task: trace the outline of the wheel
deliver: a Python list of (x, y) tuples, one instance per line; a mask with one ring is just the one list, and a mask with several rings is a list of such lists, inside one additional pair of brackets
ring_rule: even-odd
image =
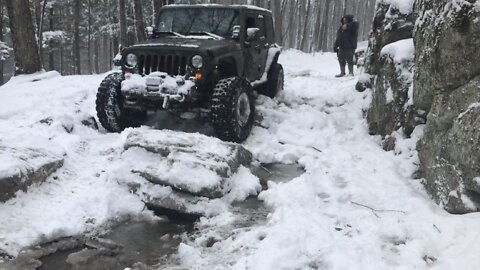
[(111, 73), (101, 83), (97, 93), (96, 106), (97, 115), (102, 126), (107, 130), (111, 132), (120, 132), (129, 127), (138, 127), (146, 117), (146, 112), (142, 111), (127, 109), (123, 107), (124, 98), (121, 93), (121, 83), (124, 79), (123, 74), (119, 73)]
[(252, 95), (252, 87), (246, 80), (238, 77), (230, 77), (232, 78), (221, 79), (216, 85), (213, 91), (211, 103), (211, 122), (217, 137), (225, 141), (230, 141), (239, 143), (245, 140), (249, 135), (253, 125), (255, 112), (255, 108), (254, 99)]
[(283, 91), (284, 85), (284, 71), (282, 65), (277, 63), (274, 63), (270, 69), (268, 73), (268, 80), (267, 82), (260, 91), (260, 94), (262, 94), (271, 98), (273, 98), (281, 91)]

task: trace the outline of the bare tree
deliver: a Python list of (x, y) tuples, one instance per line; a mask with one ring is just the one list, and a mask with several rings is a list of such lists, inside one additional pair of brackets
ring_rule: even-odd
[(30, 74), (41, 70), (42, 66), (37, 43), (35, 37), (35, 32), (31, 13), (28, 0), (7, 0), (6, 3), (10, 24), (10, 28), (15, 57), (15, 63), (16, 67), (15, 74)]
[(142, 0), (133, 0), (134, 5), (134, 16), (136, 35), (137, 41), (142, 41), (146, 39), (145, 32), (145, 27), (143, 13), (143, 7)]
[(74, 56), (74, 66), (75, 68), (74, 73), (79, 74), (81, 74), (81, 61), (80, 54), (81, 56), (80, 47), (80, 30), (81, 10), (82, 6), (81, 4), (81, 0), (75, 0), (74, 3), (74, 30), (73, 28), (74, 34), (73, 48)]
[(127, 29), (127, 23), (125, 5), (125, 0), (118, 0), (119, 10), (120, 33), (120, 45), (121, 47), (125, 47), (129, 46), (128, 42)]

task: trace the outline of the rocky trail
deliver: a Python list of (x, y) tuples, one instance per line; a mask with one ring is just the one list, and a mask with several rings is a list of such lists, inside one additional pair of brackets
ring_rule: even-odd
[[(119, 134), (109, 134), (93, 125), (95, 91), (103, 76), (83, 76), (33, 75), (41, 78), (20, 77), (0, 88), (0, 130), (4, 131), (0, 140), (0, 158), (9, 170), (0, 171), (0, 177), (18, 175), (17, 181), (57, 159), (56, 169), (44, 170), (49, 176), (25, 189), (21, 187), (0, 204), (0, 269), (165, 269), (466, 269), (479, 258), (467, 254), (464, 261), (456, 260), (468, 249), (474, 248), (478, 234), (467, 233), (467, 228), (479, 227), (479, 215), (451, 216), (430, 200), (415, 173), (419, 165), (415, 144), (422, 134), (422, 127), (417, 127), (410, 138), (397, 138), (396, 148), (389, 152), (382, 150), (381, 137), (370, 137), (364, 116), (370, 104), (372, 92), (355, 92), (356, 77), (335, 79), (336, 61), (334, 54), (311, 55), (289, 50), (280, 59), (286, 70), (286, 90), (274, 100), (262, 96), (258, 98), (256, 124), (249, 139), (241, 145), (224, 143), (212, 137), (208, 125), (188, 114), (176, 118), (163, 114), (152, 114), (147, 121), (148, 127), (129, 129)], [(25, 151), (13, 156), (18, 149), (36, 149)], [(40, 157), (36, 163), (31, 162), (33, 156)]]

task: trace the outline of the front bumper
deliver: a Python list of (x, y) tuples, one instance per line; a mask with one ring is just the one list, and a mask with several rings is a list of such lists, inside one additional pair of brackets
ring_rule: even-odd
[(166, 73), (160, 72), (154, 72), (146, 76), (143, 76), (129, 73), (125, 74), (125, 80), (122, 82), (121, 89), (122, 94), (125, 98), (125, 106), (137, 107), (142, 105), (144, 103), (161, 103), (163, 109), (168, 109), (171, 102), (183, 103), (190, 97), (196, 89), (196, 79), (192, 77), (186, 80), (184, 76), (171, 76)]

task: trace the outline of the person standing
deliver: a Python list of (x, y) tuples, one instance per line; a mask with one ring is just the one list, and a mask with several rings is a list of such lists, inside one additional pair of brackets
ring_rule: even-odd
[(354, 18), (353, 15), (347, 15), (341, 18), (341, 25), (337, 33), (336, 42), (335, 40), (334, 50), (337, 54), (341, 72), (340, 74), (336, 75), (336, 77), (342, 77), (346, 75), (345, 71), (346, 65), (348, 62), (349, 75), (353, 77), (353, 57), (357, 46), (358, 26), (358, 22), (354, 22)]

